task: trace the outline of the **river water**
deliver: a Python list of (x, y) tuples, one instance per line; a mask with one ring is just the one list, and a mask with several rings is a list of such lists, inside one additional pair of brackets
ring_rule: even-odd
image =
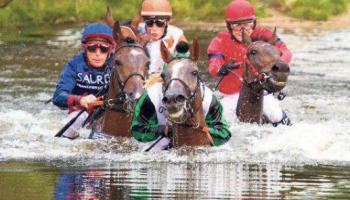
[[(79, 51), (80, 28), (63, 28), (53, 34), (40, 36), (22, 33), (22, 36), (35, 38), (34, 42), (0, 42), (0, 195), (0, 199), (169, 199), (350, 199), (350, 104), (350, 30), (327, 31), (323, 30), (278, 30), (279, 35), (292, 51), (294, 56), (291, 66), (291, 75), (286, 89), (287, 97), (280, 103), (292, 120), (294, 126), (288, 127), (280, 126), (276, 128), (268, 125), (262, 126), (243, 124), (235, 124), (230, 127), (233, 136), (229, 143), (232, 150), (215, 148), (181, 149), (152, 153), (139, 153), (133, 140), (120, 139), (108, 140), (88, 140), (89, 131), (85, 129), (80, 130), (81, 137), (74, 141), (53, 137), (57, 131), (67, 123), (67, 113), (50, 104), (45, 106), (44, 101), (51, 98), (60, 71), (65, 63)], [(213, 86), (217, 80), (210, 78), (206, 72), (205, 49), (218, 30), (217, 28), (204, 29), (186, 29), (186, 34), (191, 40), (195, 35), (199, 38), (202, 46), (201, 75), (208, 84)]]

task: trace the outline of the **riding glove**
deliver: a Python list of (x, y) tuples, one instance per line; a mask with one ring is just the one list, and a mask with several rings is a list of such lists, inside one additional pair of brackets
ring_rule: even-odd
[(231, 65), (226, 63), (224, 63), (220, 69), (219, 68), (218, 74), (222, 76), (225, 76), (229, 74), (229, 71), (227, 70), (231, 70)]

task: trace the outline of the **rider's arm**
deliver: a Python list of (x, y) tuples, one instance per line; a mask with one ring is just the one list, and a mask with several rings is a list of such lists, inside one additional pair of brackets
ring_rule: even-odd
[(55, 92), (53, 96), (53, 104), (61, 108), (67, 108), (71, 105), (70, 104), (74, 105), (79, 103), (80, 99), (81, 98), (75, 95), (72, 95), (72, 92), (76, 84), (76, 80), (77, 72), (73, 65), (69, 62), (67, 63), (66, 63), (60, 75), (59, 79), (57, 83)]
[(213, 139), (215, 147), (221, 145), (225, 143), (231, 138), (231, 134), (229, 130), (228, 131), (228, 126), (226, 122), (223, 117), (223, 108), (221, 104), (213, 94), (213, 96), (212, 101), (207, 115), (205, 121), (209, 128), (209, 132)]
[(156, 112), (154, 104), (153, 104), (148, 95), (147, 91), (143, 93), (143, 94), (138, 101), (134, 109), (131, 127), (130, 131), (133, 137), (139, 141), (143, 142), (147, 142), (155, 140), (165, 131), (165, 125), (158, 125), (157, 113)]
[(212, 77), (216, 77), (218, 74), (218, 72), (224, 62), (224, 54), (222, 51), (222, 47), (221, 40), (217, 37), (215, 37), (211, 42), (207, 50), (208, 56), (208, 69), (209, 73)]

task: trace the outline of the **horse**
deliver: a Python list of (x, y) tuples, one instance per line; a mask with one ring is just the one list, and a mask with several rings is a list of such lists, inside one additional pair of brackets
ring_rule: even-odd
[(199, 70), (196, 62), (199, 58), (200, 52), (200, 48), (198, 40), (194, 39), (190, 48), (190, 57), (173, 57), (172, 55), (163, 43), (161, 45), (161, 54), (162, 58), (167, 65), (167, 67), (162, 71), (161, 76), (163, 80), (163, 97), (162, 101), (164, 106), (163, 109), (165, 113), (167, 120), (172, 123), (174, 132), (172, 138), (172, 147), (191, 146), (208, 146), (212, 143), (212, 139), (209, 133), (205, 120), (204, 112), (202, 103), (204, 98), (206, 88), (201, 80), (199, 76)]
[(272, 36), (266, 41), (260, 39), (253, 42), (251, 38), (246, 34), (244, 30), (242, 32), (242, 42), (247, 48), (246, 58), (243, 62), (243, 69), (242, 83), (240, 92), (236, 112), (239, 122), (263, 124), (263, 114), (262, 116), (264, 93), (273, 93), (281, 91), (285, 87), (290, 71), (289, 65), (285, 64), (280, 58), (280, 51), (275, 46), (276, 28), (275, 28)]
[(102, 124), (101, 131), (109, 135), (125, 137), (131, 137), (129, 130), (131, 123), (131, 114), (137, 100), (145, 90), (143, 85), (148, 76), (148, 72), (150, 61), (148, 53), (145, 47), (150, 39), (150, 37), (146, 37), (141, 39), (137, 37), (137, 28), (141, 18), (138, 14), (132, 21), (125, 21), (122, 26), (119, 21), (115, 21), (111, 15), (109, 8), (107, 8), (106, 18), (107, 22), (113, 29), (113, 36), (117, 45), (115, 51), (112, 61), (111, 68), (111, 72), (110, 85), (108, 90), (107, 97), (104, 101), (106, 109), (102, 116)]

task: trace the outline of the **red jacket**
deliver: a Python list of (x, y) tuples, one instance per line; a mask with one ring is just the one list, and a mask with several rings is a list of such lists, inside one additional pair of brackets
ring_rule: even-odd
[[(228, 30), (226, 30), (217, 34), (217, 35), (211, 42), (207, 50), (208, 56), (208, 64), (209, 72), (211, 76), (216, 77), (218, 72), (221, 67), (223, 63), (230, 63), (232, 58), (238, 62), (242, 62), (245, 57), (247, 48), (240, 42), (233, 40)], [(236, 78), (233, 74), (229, 74), (224, 77), (219, 86), (219, 91), (225, 94), (232, 94), (240, 92), (241, 81)], [(286, 46), (280, 39), (281, 38), (276, 37), (276, 42), (275, 47), (282, 52), (281, 59), (285, 61), (288, 65), (292, 58), (292, 54)], [(253, 32), (251, 36), (253, 40), (257, 38), (270, 38), (273, 33), (269, 29), (258, 27), (256, 27)], [(242, 66), (240, 66), (239, 69), (234, 70), (238, 75), (242, 76), (243, 70)]]

